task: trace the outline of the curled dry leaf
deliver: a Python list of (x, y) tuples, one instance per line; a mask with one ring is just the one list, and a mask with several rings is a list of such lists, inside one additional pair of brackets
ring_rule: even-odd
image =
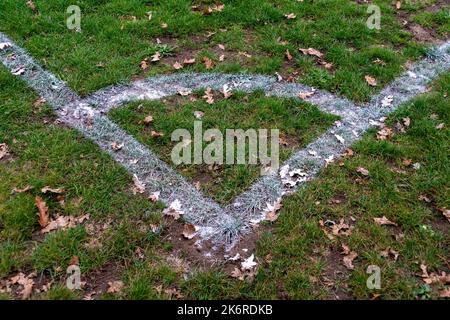
[(39, 98), (33, 102), (33, 106), (34, 108), (38, 108), (42, 106), (47, 102), (45, 98), (39, 97), (41, 98)]
[(305, 55), (310, 55), (318, 57), (316, 58), (321, 58), (323, 57), (323, 53), (313, 48), (309, 48), (305, 49), (303, 48), (299, 48), (299, 51), (303, 53)]
[(57, 216), (56, 220), (51, 220), (45, 228), (41, 229), (41, 233), (45, 234), (55, 230), (62, 229), (64, 230), (76, 227), (77, 225), (82, 223), (86, 220), (89, 220), (90, 216), (89, 214), (86, 214), (78, 217), (68, 216)]
[(43, 201), (41, 197), (37, 196), (36, 195), (35, 200), (36, 206), (38, 207), (39, 223), (42, 228), (46, 227), (49, 223), (49, 218), (48, 209), (45, 202)]
[(293, 58), (290, 52), (289, 53), (289, 49), (286, 49), (285, 53), (285, 57), (286, 57), (288, 61), (291, 61)]
[(34, 281), (33, 278), (37, 275), (34, 273), (32, 273), (27, 276), (21, 272), (15, 276), (11, 277), (8, 281), (8, 284), (18, 284), (22, 286), (22, 290), (19, 292), (23, 300), (28, 299), (31, 297), (32, 291), (34, 285)]
[(186, 65), (190, 65), (195, 64), (196, 60), (195, 58), (187, 59), (188, 58), (184, 59), (183, 64)]
[(173, 68), (177, 70), (179, 70), (183, 68), (183, 66), (180, 62), (176, 61), (173, 65)]
[(13, 69), (11, 73), (16, 76), (19, 76), (24, 74), (26, 70), (25, 69), (24, 67), (17, 67), (19, 68), (15, 68), (14, 71)]
[(175, 220), (179, 219), (181, 215), (184, 215), (184, 211), (181, 210), (181, 202), (177, 199), (173, 201), (168, 208), (164, 209), (163, 214), (168, 216), (172, 216)]
[(450, 209), (442, 208), (437, 209), (440, 211), (447, 220), (449, 223), (450, 221)]
[(295, 17), (297, 16), (293, 13), (287, 13), (289, 14), (285, 14), (284, 17), (289, 20), (297, 18)]
[(134, 185), (133, 190), (133, 194), (141, 194), (145, 192), (145, 187), (146, 185), (142, 182), (139, 179), (135, 173), (133, 176), (133, 181)]
[(267, 207), (266, 208), (264, 211), (265, 216), (265, 220), (272, 222), (276, 221), (277, 220), (279, 216), (278, 211), (282, 208), (281, 199), (280, 197), (274, 204), (267, 203)]
[(116, 142), (118, 141), (113, 141), (111, 144), (111, 146), (112, 150), (117, 151), (121, 150), (123, 148), (124, 144), (122, 143)]
[(369, 176), (369, 171), (366, 169), (362, 167), (358, 167), (356, 171), (361, 174), (365, 176)]
[(147, 70), (149, 68), (150, 64), (148, 60), (149, 59), (145, 59), (141, 61), (140, 64), (140, 68), (143, 70)]
[(378, 141), (379, 140), (386, 140), (392, 137), (393, 133), (392, 129), (387, 127), (385, 127), (378, 131), (376, 135)]
[(149, 200), (152, 202), (156, 202), (158, 201), (160, 196), (160, 192), (159, 191), (155, 191), (157, 192), (153, 192), (149, 197)]
[(33, 189), (33, 187), (29, 185), (28, 185), (23, 188), (16, 188), (16, 187), (10, 192), (13, 194), (19, 193), (23, 193), (28, 191), (32, 189)]
[(303, 100), (304, 100), (314, 95), (315, 94), (315, 90), (311, 90), (313, 91), (305, 92), (300, 92), (298, 95), (299, 98)]
[(156, 53), (151, 56), (151, 61), (154, 62), (160, 61), (161, 57), (161, 56), (160, 52), (154, 52)]
[(397, 224), (396, 223), (391, 221), (384, 216), (380, 218), (374, 217), (376, 218), (373, 218), (375, 222), (376, 223), (380, 225), (388, 225), (397, 226)]
[(164, 133), (152, 130), (151, 133), (151, 137), (156, 138), (164, 136)]
[(375, 78), (371, 76), (367, 75), (366, 74), (365, 79), (366, 81), (369, 85), (374, 87), (377, 86), (377, 82)]
[(441, 123), (437, 125), (436, 128), (436, 129), (440, 130), (444, 128), (445, 127), (445, 123)]
[(108, 286), (107, 293), (119, 293), (123, 289), (124, 285), (122, 281), (111, 281), (113, 282), (108, 282)]
[(149, 115), (145, 117), (143, 122), (144, 122), (145, 125), (150, 125), (154, 120), (153, 116), (151, 115)]
[(61, 194), (65, 192), (65, 189), (61, 188), (51, 188), (50, 186), (46, 186), (41, 189), (41, 192), (45, 194), (46, 193), (50, 192), (51, 193)]
[(205, 91), (205, 93), (203, 97), (201, 98), (205, 99), (208, 104), (212, 104), (214, 103), (214, 99), (212, 90), (209, 86)]
[(388, 107), (392, 106), (393, 100), (393, 96), (391, 95), (387, 95), (389, 96), (384, 97), (382, 101), (382, 107)]
[(221, 91), (225, 99), (226, 99), (230, 98), (233, 94), (231, 90), (232, 89), (228, 87), (230, 86), (226, 84), (224, 86), (223, 84), (222, 90), (223, 91)]
[(358, 255), (355, 251), (351, 251), (348, 246), (344, 245), (342, 245), (343, 253), (345, 255), (343, 259), (343, 263), (345, 267), (351, 270), (355, 269), (354, 268), (353, 262), (354, 260)]
[(188, 223), (184, 224), (184, 225), (182, 234), (184, 238), (189, 239), (190, 239), (194, 238), (197, 234), (197, 229), (195, 225)]
[(213, 68), (213, 61), (208, 57), (203, 57), (203, 62), (205, 66), (206, 69), (208, 70)]

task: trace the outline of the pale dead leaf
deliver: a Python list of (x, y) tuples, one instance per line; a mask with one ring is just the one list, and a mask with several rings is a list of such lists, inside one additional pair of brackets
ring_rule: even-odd
[(281, 199), (280, 197), (279, 199), (272, 204), (268, 203), (266, 208), (264, 211), (265, 216), (265, 220), (272, 222), (276, 221), (277, 220), (279, 216), (278, 211), (282, 208)]
[(298, 95), (299, 98), (303, 100), (304, 100), (314, 95), (315, 93), (314, 89), (313, 91), (305, 92), (300, 92)]
[(151, 134), (151, 137), (156, 138), (164, 136), (164, 133), (153, 130), (152, 130), (150, 134)]
[(147, 70), (149, 68), (150, 64), (148, 61), (148, 59), (145, 59), (141, 61), (140, 64), (140, 68), (143, 70)]
[(160, 196), (160, 192), (159, 191), (155, 191), (157, 192), (153, 192), (149, 197), (149, 200), (152, 202), (156, 202), (158, 201)]
[(203, 97), (201, 98), (205, 99), (208, 104), (212, 104), (214, 103), (214, 99), (212, 90), (209, 86), (205, 91), (205, 93)]
[(108, 286), (107, 293), (119, 293), (123, 289), (124, 285), (122, 281), (118, 281), (118, 280), (116, 281), (108, 282)]
[(380, 225), (388, 225), (397, 226), (397, 224), (396, 223), (391, 221), (384, 216), (380, 218), (374, 217), (376, 218), (373, 218), (375, 222), (376, 223)]
[(200, 111), (194, 111), (194, 113), (193, 113), (195, 118), (199, 119), (203, 118), (204, 114), (204, 112)]
[(293, 13), (288, 13), (290, 14), (285, 14), (284, 17), (289, 20), (297, 18), (295, 17), (297, 16)]
[(388, 248), (380, 252), (380, 255), (385, 258), (393, 258), (394, 261), (397, 261), (399, 254), (399, 253), (391, 248)]
[(257, 262), (254, 261), (254, 254), (252, 254), (249, 258), (245, 259), (242, 263), (241, 261), (241, 266), (242, 270), (250, 270), (254, 269), (257, 265)]
[(358, 167), (356, 171), (361, 174), (365, 176), (368, 176), (369, 175), (369, 171), (366, 169), (362, 167)]
[(373, 77), (369, 75), (366, 75), (365, 78), (366, 81), (369, 85), (374, 87), (377, 86), (377, 80)]
[(313, 48), (306, 48), (308, 49), (303, 48), (299, 48), (299, 51), (303, 53), (305, 55), (310, 55), (318, 57), (316, 58), (321, 58), (323, 57), (323, 53)]
[(51, 188), (50, 186), (46, 186), (41, 189), (41, 192), (45, 194), (46, 193), (50, 192), (51, 193), (61, 194), (65, 192), (65, 189), (61, 188)]
[(342, 245), (343, 251), (344, 256), (343, 261), (344, 266), (349, 269), (352, 270), (354, 269), (353, 260), (359, 255), (355, 252), (350, 250), (347, 245)]
[(1, 44), (0, 42), (0, 51), (1, 51), (3, 50), (11, 47), (11, 44), (6, 42), (2, 42)]
[(141, 194), (145, 192), (145, 187), (146, 185), (142, 182), (139, 179), (135, 173), (133, 176), (133, 181), (134, 185), (133, 190), (133, 194)]
[(11, 192), (13, 194), (19, 193), (23, 193), (28, 191), (32, 189), (33, 189), (33, 187), (29, 185), (25, 186), (24, 188), (20, 188), (14, 187)]
[(113, 141), (111, 144), (111, 146), (112, 150), (117, 151), (121, 150), (123, 148), (124, 144), (122, 143), (116, 142), (118, 141)]
[(289, 49), (286, 49), (285, 54), (286, 57), (288, 61), (291, 61), (293, 58), (289, 51)]
[(191, 239), (195, 237), (197, 234), (197, 229), (194, 224), (186, 223), (183, 227), (183, 231), (182, 233), (183, 237), (187, 239)]
[(145, 117), (143, 122), (144, 122), (145, 125), (150, 125), (154, 120), (153, 116), (151, 115), (149, 115)]
[(208, 57), (203, 57), (203, 62), (205, 66), (206, 69), (208, 70), (213, 68), (213, 61)]
[(163, 210), (163, 214), (168, 216), (172, 216), (175, 220), (179, 219), (181, 215), (184, 215), (184, 211), (181, 210), (181, 202), (177, 199), (171, 203), (169, 207)]
[(173, 65), (173, 68), (177, 70), (179, 70), (183, 68), (183, 66), (180, 62), (176, 61)]
[(160, 61), (161, 57), (161, 56), (160, 52), (154, 52), (156, 53), (152, 55), (151, 58), (152, 58), (151, 61), (154, 62)]
[(48, 209), (45, 202), (38, 196), (36, 196), (35, 199), (36, 206), (38, 207), (39, 215), (39, 223), (42, 228), (46, 227), (49, 223), (49, 218)]
[(195, 64), (196, 60), (195, 58), (187, 59), (188, 58), (184, 59), (183, 64), (186, 65), (190, 65)]

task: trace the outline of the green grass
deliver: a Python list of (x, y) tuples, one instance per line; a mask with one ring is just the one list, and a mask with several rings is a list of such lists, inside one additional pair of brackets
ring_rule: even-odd
[[(202, 111), (205, 115), (201, 118), (203, 131), (214, 128), (219, 130), (225, 139), (225, 129), (278, 129), (281, 138), (288, 142), (287, 146), (280, 145), (280, 162), (284, 161), (295, 151), (305, 146), (330, 126), (338, 117), (322, 113), (315, 107), (294, 99), (282, 99), (266, 97), (263, 92), (258, 92), (248, 95), (244, 93), (236, 93), (229, 99), (218, 98), (220, 94), (216, 92), (215, 103), (210, 105), (202, 99), (203, 91), (193, 95), (197, 101), (191, 102), (189, 97), (179, 97), (175, 96), (167, 98), (162, 101), (137, 102), (125, 107), (111, 111), (109, 117), (157, 153), (161, 159), (175, 167), (194, 183), (198, 181), (203, 192), (221, 203), (227, 203), (251, 185), (254, 180), (260, 176), (260, 165), (242, 164), (225, 164), (217, 168), (211, 168), (207, 165), (193, 165), (184, 164), (176, 166), (171, 159), (172, 148), (179, 142), (171, 142), (171, 135), (174, 130), (182, 128), (187, 129), (191, 134), (191, 140), (194, 141), (194, 121), (198, 121), (194, 115), (194, 111)], [(151, 114), (155, 121), (149, 126), (144, 125), (144, 118)], [(163, 137), (151, 137), (152, 130), (164, 133)], [(224, 162), (226, 160), (224, 147)], [(246, 159), (248, 158), (248, 148)]]
[[(67, 0), (34, 0), (38, 12), (33, 12), (23, 1), (5, 0), (0, 5), (0, 29), (26, 48), (47, 68), (68, 82), (71, 87), (83, 95), (123, 80), (174, 71), (171, 65), (177, 60), (182, 62), (185, 57), (197, 57), (197, 63), (181, 71), (206, 71), (202, 61), (205, 56), (212, 57), (215, 66), (211, 71), (228, 72), (243, 72), (273, 74), (277, 71), (286, 77), (293, 74), (302, 82), (344, 95), (357, 101), (363, 101), (401, 72), (403, 63), (423, 55), (425, 44), (416, 43), (407, 31), (403, 30), (397, 18), (397, 12), (389, 0), (372, 1), (379, 5), (382, 13), (381, 30), (371, 30), (366, 27), (367, 13), (367, 4), (359, 4), (350, 0), (306, 0), (300, 3), (294, 0), (271, 1), (267, 0), (252, 0), (244, 1), (226, 0), (224, 10), (207, 15), (191, 9), (192, 4), (204, 6), (212, 5), (213, 1), (164, 0), (148, 2), (143, 0), (107, 1), (82, 0), (77, 2), (81, 9), (81, 34), (66, 28), (67, 7), (73, 3)], [(333, 70), (326, 70), (311, 57), (302, 55), (297, 48), (316, 48), (324, 53), (324, 60), (333, 64)], [(159, 51), (166, 56), (161, 62), (152, 64), (146, 72), (139, 69), (140, 62)], [(444, 38), (448, 28), (448, 19), (439, 15), (433, 21), (433, 27), (439, 28)], [(365, 75), (376, 77), (379, 84), (377, 88), (370, 87), (364, 80)], [(420, 13), (421, 7), (405, 7), (408, 13)], [(285, 61), (286, 48), (293, 56), (293, 61)], [(295, 13), (296, 19), (288, 20), (283, 16), (288, 13)], [(383, 60), (385, 65), (373, 64), (375, 59)], [(219, 50), (218, 44), (225, 44), (226, 52)], [(252, 57), (247, 58), (238, 52), (248, 52)], [(225, 61), (220, 62), (218, 57), (225, 53)], [(153, 11), (152, 20), (148, 20), (148, 11)], [(208, 39), (207, 32), (217, 32)], [(162, 28), (161, 23), (166, 23), (168, 27)], [(163, 44), (156, 43), (158, 37)]]

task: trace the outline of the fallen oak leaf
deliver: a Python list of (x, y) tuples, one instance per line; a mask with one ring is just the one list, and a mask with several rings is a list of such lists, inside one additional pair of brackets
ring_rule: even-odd
[(352, 270), (354, 269), (353, 261), (358, 255), (355, 251), (351, 251), (348, 246), (344, 245), (342, 245), (343, 251), (344, 256), (343, 261), (344, 266), (349, 269)]
[(133, 194), (141, 194), (145, 192), (145, 187), (146, 185), (142, 182), (139, 179), (135, 173), (133, 176), (133, 181), (134, 185), (133, 190)]
[(23, 188), (20, 188), (14, 187), (11, 192), (13, 194), (19, 193), (23, 193), (28, 191), (34, 188), (33, 187), (33, 186), (28, 185)]
[(369, 171), (366, 169), (362, 167), (358, 167), (356, 171), (361, 174), (365, 176), (369, 176)]
[(151, 115), (149, 115), (145, 117), (143, 122), (144, 122), (145, 125), (150, 125), (154, 120), (153, 116)]
[(212, 104), (214, 103), (214, 99), (212, 90), (209, 86), (205, 91), (205, 93), (203, 97), (201, 98), (205, 99), (208, 104)]
[(288, 61), (291, 61), (293, 58), (289, 51), (289, 49), (286, 49), (285, 54), (286, 57)]
[(122, 149), (124, 145), (122, 142), (122, 144), (116, 141), (114, 141), (111, 143), (111, 147), (114, 151), (118, 151)]
[(0, 143), (0, 160), (4, 158), (10, 154), (9, 152), (9, 148), (7, 144), (5, 143)]
[(186, 65), (190, 65), (195, 64), (196, 60), (195, 58), (187, 59), (188, 58), (184, 59), (183, 64)]
[(156, 138), (164, 136), (164, 133), (152, 130), (151, 133), (151, 137)]
[(179, 70), (183, 68), (183, 65), (177, 61), (173, 64), (173, 68), (177, 70)]
[(45, 202), (43, 201), (41, 197), (37, 196), (36, 195), (35, 200), (36, 206), (38, 207), (39, 223), (42, 228), (46, 227), (49, 223), (49, 218), (48, 209)]
[(122, 281), (111, 281), (113, 282), (108, 282), (108, 286), (107, 293), (119, 293), (123, 289), (124, 285)]
[(267, 221), (273, 222), (276, 221), (278, 219), (279, 215), (277, 212), (282, 208), (281, 199), (280, 197), (279, 199), (274, 202), (274, 204), (267, 203), (267, 206), (265, 210), (264, 209), (265, 219)]
[(305, 92), (300, 92), (298, 95), (299, 98), (303, 100), (304, 100), (314, 95), (315, 94), (315, 90), (311, 90), (313, 91)]
[(297, 16), (293, 13), (288, 13), (290, 14), (285, 14), (284, 17), (289, 20), (297, 18), (295, 17)]

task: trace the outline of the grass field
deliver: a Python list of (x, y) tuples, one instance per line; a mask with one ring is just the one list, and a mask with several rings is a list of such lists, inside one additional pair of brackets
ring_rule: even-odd
[[(224, 8), (205, 15), (204, 10), (214, 5), (214, 1), (165, 0), (148, 2), (143, 0), (115, 1), (82, 0), (76, 2), (81, 8), (81, 33), (66, 29), (66, 20), (69, 16), (65, 9), (73, 3), (67, 0), (34, 0), (34, 10), (25, 1), (5, 0), (0, 5), (0, 31), (5, 32), (26, 49), (47, 68), (69, 83), (71, 87), (83, 95), (120, 81), (151, 75), (177, 71), (172, 65), (195, 57), (197, 62), (178, 71), (202, 71), (243, 72), (273, 74), (277, 72), (287, 79), (308, 84), (340, 94), (356, 101), (363, 101), (401, 72), (403, 63), (425, 54), (425, 41), (445, 39), (450, 29), (447, 6), (441, 1), (427, 1), (440, 4), (437, 10), (425, 11), (419, 1), (414, 4), (404, 4), (400, 11), (391, 5), (392, 0), (376, 0), (371, 2), (379, 5), (382, 13), (380, 30), (367, 28), (367, 4), (349, 0), (307, 0), (300, 2), (292, 0), (273, 0), (223, 1)], [(141, 61), (151, 58), (157, 51), (161, 54), (161, 61), (150, 64), (146, 70), (141, 70)], [(322, 58), (302, 54), (298, 48), (315, 48), (324, 54)], [(428, 31), (419, 32), (419, 39), (408, 27), (422, 24)], [(375, 77), (378, 83), (378, 87), (370, 87), (365, 80), (366, 74)], [(212, 59), (213, 66), (208, 70), (202, 60), (206, 57)], [(286, 49), (292, 57), (291, 61), (286, 58)], [(403, 25), (403, 20), (412, 20), (408, 25)], [(288, 14), (293, 14), (295, 19), (287, 19)], [(150, 21), (148, 12), (152, 12)]]
[[(0, 66), (0, 144), (3, 155), (0, 159), (0, 299), (21, 299), (24, 286), (10, 280), (21, 273), (33, 280), (33, 290), (25, 297), (38, 299), (437, 299), (449, 285), (437, 275), (450, 273), (448, 262), (450, 241), (448, 211), (450, 207), (449, 106), (450, 76), (448, 72), (433, 83), (428, 92), (405, 104), (384, 121), (393, 134), (381, 140), (376, 129), (367, 132), (342, 159), (325, 167), (316, 179), (285, 199), (276, 222), (264, 222), (255, 230), (257, 273), (243, 281), (231, 275), (228, 262), (209, 267), (190, 259), (189, 250), (177, 243), (174, 224), (163, 216), (164, 205), (133, 193), (133, 181), (128, 173), (95, 145), (73, 130), (60, 124), (51, 108), (23, 83)], [(204, 10), (214, 5), (214, 1), (101, 1), (77, 0), (82, 12), (82, 33), (71, 31), (64, 26), (70, 0), (33, 0), (34, 7), (25, 1), (3, 0), (0, 4), (0, 30), (13, 38), (45, 67), (63, 79), (81, 95), (87, 95), (107, 85), (157, 74), (190, 71), (237, 72), (275, 74), (337, 93), (357, 102), (365, 101), (404, 70), (405, 64), (421, 57), (433, 42), (448, 38), (449, 25), (448, 8), (440, 1), (431, 1), (425, 6), (403, 4), (399, 10), (388, 0), (374, 0), (382, 9), (382, 30), (370, 30), (365, 26), (367, 4), (349, 0), (287, 1), (252, 0), (244, 1), (223, 1), (224, 7), (205, 15)], [(170, 164), (170, 133), (176, 128), (192, 129), (195, 111), (202, 111), (205, 128), (279, 128), (286, 143), (280, 150), (283, 159), (304, 146), (333, 124), (337, 117), (322, 113), (315, 107), (296, 100), (265, 97), (263, 93), (236, 93), (229, 99), (218, 98), (212, 106), (201, 100), (202, 92), (196, 92), (197, 101), (175, 95), (160, 101), (141, 101), (111, 111), (109, 117)], [(201, 191), (225, 204), (249, 185), (258, 174), (258, 168), (231, 166), (213, 170), (195, 165), (176, 168), (194, 183), (207, 176), (200, 184)], [(36, 196), (44, 200), (52, 219), (72, 217), (74, 226), (42, 233), (37, 213)], [(80, 265), (84, 289), (71, 291), (65, 285), (67, 267), (75, 263)], [(381, 289), (367, 289), (368, 265), (377, 265), (381, 271)], [(322, 60), (301, 53), (298, 48), (315, 48), (324, 54)], [(142, 70), (141, 61), (161, 52), (162, 59)], [(196, 62), (176, 71), (172, 64), (195, 56)], [(418, 38), (416, 25), (428, 32), (429, 39)], [(370, 86), (365, 79), (366, 74), (376, 78), (378, 86)], [(385, 217), (394, 224), (381, 226), (375, 218)], [(212, 59), (213, 67), (206, 70), (203, 57)], [(165, 133), (161, 138), (151, 138), (151, 130)], [(142, 122), (148, 114), (154, 117), (149, 127)], [(353, 254), (353, 269), (345, 262)], [(43, 191), (46, 186), (63, 190)], [(286, 56), (286, 48), (293, 57), (290, 61)], [(285, 18), (290, 13), (296, 14), (294, 19)], [(333, 63), (328, 70), (322, 62)]]

